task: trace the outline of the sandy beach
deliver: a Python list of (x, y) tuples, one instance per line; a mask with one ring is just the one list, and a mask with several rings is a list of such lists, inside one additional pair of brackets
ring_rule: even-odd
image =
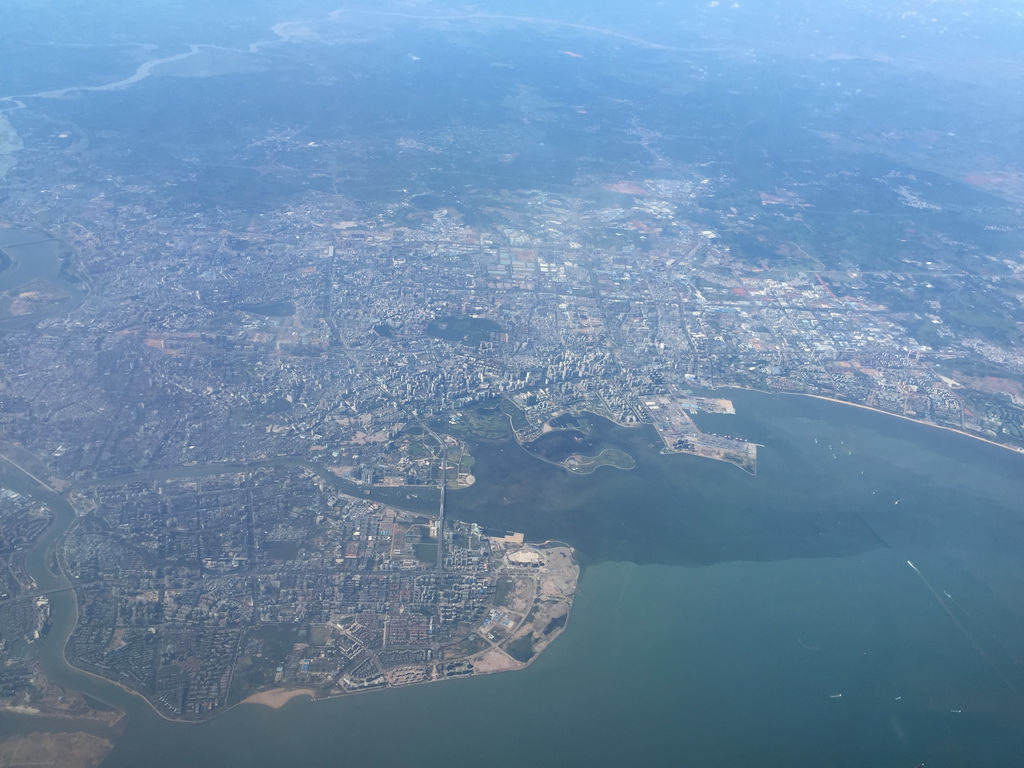
[(306, 688), (300, 689), (290, 689), (278, 688), (254, 694), (243, 700), (241, 704), (249, 703), (267, 706), (273, 709), (279, 709), (291, 699), (300, 696), (306, 696), (313, 697), (315, 694), (315, 690)]
[(951, 432), (984, 442), (997, 447), (1017, 453), (1024, 453), (1024, 449), (996, 441), (974, 433), (929, 421), (887, 411), (866, 405), (815, 394), (782, 392), (778, 393), (771, 392), (770, 394), (782, 394), (808, 397), (863, 409), (931, 427)]

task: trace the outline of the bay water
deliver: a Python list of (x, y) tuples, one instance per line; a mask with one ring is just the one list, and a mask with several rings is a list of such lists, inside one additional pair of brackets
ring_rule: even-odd
[[(316, 702), (296, 698), (278, 710), (244, 704), (200, 725), (165, 722), (139, 700), (115, 691), (116, 704), (129, 709), (125, 730), (105, 766), (573, 765), (812, 766), (1020, 765), (1024, 740), (1024, 456), (970, 438), (877, 413), (808, 398), (729, 391), (738, 415), (697, 417), (705, 429), (762, 443), (756, 476), (725, 464), (659, 452), (660, 442), (650, 428), (623, 429), (594, 418), (589, 443), (619, 447), (637, 459), (635, 470), (603, 469), (577, 477), (538, 460), (508, 440), (475, 446), (477, 484), (449, 495), (451, 517), (525, 532), (529, 540), (560, 539), (573, 545), (584, 568), (572, 616), (564, 634), (525, 670)], [(2, 717), (0, 731), (25, 731), (24, 718)], [(84, 684), (99, 698), (111, 687), (93, 679)]]

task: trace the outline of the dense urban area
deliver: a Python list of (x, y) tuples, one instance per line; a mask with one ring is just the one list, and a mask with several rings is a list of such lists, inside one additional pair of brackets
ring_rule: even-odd
[[(13, 264), (51, 257), (52, 271), (10, 288), (4, 294), (1, 415), (5, 443), (35, 458), (40, 470), (10, 460), (56, 492), (66, 487), (80, 517), (58, 550), (61, 567), (74, 584), (81, 612), (67, 652), (75, 664), (140, 691), (169, 716), (198, 717), (268, 687), (298, 687), (322, 695), (449, 677), (524, 664), (564, 620), (572, 585), (546, 595), (518, 562), (475, 526), (455, 522), (438, 535), (436, 521), (356, 498), (360, 487), (463, 487), (473, 481), (469, 441), (513, 435), (524, 447), (563, 425), (564, 414), (594, 413), (626, 426), (653, 424), (668, 451), (695, 453), (757, 471), (755, 444), (699, 430), (692, 412), (730, 412), (730, 401), (697, 395), (695, 389), (750, 387), (841, 399), (1016, 445), (1021, 436), (1015, 389), (1004, 401), (991, 391), (1009, 384), (944, 362), (968, 353), (1013, 371), (1024, 365), (1018, 353), (970, 338), (941, 353), (911, 333), (923, 324), (943, 336), (942, 300), (927, 300), (925, 312), (894, 312), (871, 289), (879, 281), (923, 293), (947, 268), (913, 263), (904, 275), (827, 270), (812, 263), (783, 272), (736, 261), (720, 233), (697, 225), (701, 202), (714, 195), (714, 179), (609, 181), (582, 195), (508, 192), (496, 227), (473, 227), (451, 206), (425, 207), (420, 199), (367, 212), (323, 194), (254, 221), (236, 212), (198, 212), (179, 222), (153, 189), (122, 190), (117, 178), (106, 178), (70, 213), (41, 230), (10, 222), (0, 237)], [(46, 631), (48, 603), (18, 566), (26, 546), (49, 521), (45, 506), (4, 491), (4, 653)], [(54, 698), (37, 685), (30, 654), (6, 657), (2, 694), (37, 708)], [(561, 463), (571, 472), (630, 465), (629, 455), (570, 456)], [(799, 203), (777, 190), (760, 201), (769, 215), (798, 215)], [(10, 192), (25, 215), (49, 205), (36, 187)]]
[[(831, 398), (948, 428), (1019, 450), (1024, 446), (1024, 355), (1019, 344), (1024, 265), (998, 238), (1015, 230), (1008, 213), (1022, 198), (1011, 178), (991, 176), (970, 180), (1004, 201), (987, 227), (997, 245), (956, 240), (943, 224), (947, 204), (931, 197), (932, 182), (895, 170), (871, 180), (886, 209), (886, 257), (842, 243), (854, 225), (837, 223), (831, 253), (807, 234), (816, 199), (847, 182), (843, 170), (810, 171), (737, 197), (737, 181), (721, 168), (676, 163), (661, 152), (661, 134), (633, 122), (627, 133), (644, 162), (626, 168), (594, 161), (565, 186), (455, 191), (411, 185), (376, 203), (339, 190), (338, 155), (368, 166), (431, 168), (459, 140), (452, 128), (397, 136), (383, 149), (293, 130), (262, 130), (226, 161), (257, 191), (286, 183), (291, 193), (256, 203), (196, 202), (205, 162), (189, 156), (147, 173), (120, 171), (110, 147), (59, 115), (24, 126), (33, 143), (4, 178), (0, 240), (0, 547), (0, 699), (19, 712), (83, 713), (92, 705), (44, 678), (32, 650), (50, 627), (50, 596), (25, 569), (25, 557), (55, 517), (49, 499), (64, 499), (76, 514), (48, 559), (74, 592), (79, 615), (65, 652), (70, 663), (141, 693), (166, 717), (195, 719), (277, 688), (326, 696), (522, 667), (565, 627), (579, 571), (568, 544), (524, 544), (524, 535), (444, 518), (445, 497), (474, 483), (474, 444), (508, 439), (573, 473), (632, 469), (634, 458), (615, 448), (550, 456), (538, 447), (553, 432), (585, 437), (588, 417), (656, 431), (665, 452), (693, 454), (756, 474), (758, 444), (701, 429), (699, 413), (730, 414), (729, 387)], [(513, 163), (517, 156), (475, 137), (495, 163)], [(420, 494), (433, 500), (430, 515), (401, 508)], [(548, 108), (521, 95), (518, 107), (538, 120)], [(874, 228), (876, 213), (856, 209), (850, 219)], [(391, 504), (367, 493), (394, 490)]]

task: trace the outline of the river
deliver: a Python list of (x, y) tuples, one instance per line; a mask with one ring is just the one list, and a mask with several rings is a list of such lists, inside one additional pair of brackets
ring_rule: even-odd
[(35, 309), (25, 314), (8, 315), (5, 307), (0, 304), (0, 329), (14, 329), (33, 325), (45, 318), (69, 312), (81, 304), (87, 293), (87, 287), (79, 278), (64, 271), (66, 250), (60, 242), (44, 232), (28, 229), (0, 228), (0, 294), (21, 288), (36, 290), (43, 289), (54, 294), (56, 300), (49, 301), (43, 309)]
[[(580, 478), (545, 464), (507, 441), (477, 445), (476, 485), (449, 495), (451, 516), (524, 531), (530, 539), (559, 538), (574, 544), (584, 568), (572, 618), (565, 633), (526, 670), (317, 702), (297, 698), (276, 712), (253, 704), (237, 707), (202, 725), (168, 723), (135, 696), (64, 666), (58, 652), (74, 617), (70, 593), (54, 595), (55, 626), (45, 644), (44, 663), (55, 678), (128, 711), (128, 725), (105, 766), (201, 766), (486, 764), (878, 766), (951, 765), (1017, 766), (1024, 751), (1024, 666), (1017, 651), (1024, 628), (1023, 456), (958, 435), (850, 407), (803, 398), (736, 392), (737, 416), (700, 416), (704, 427), (762, 443), (757, 476), (694, 457), (661, 455), (653, 432), (598, 423), (596, 437), (635, 456), (636, 470), (605, 469)], [(70, 509), (58, 500), (56, 521), (33, 551), (33, 574), (41, 584), (59, 584), (60, 577), (45, 572), (44, 550), (70, 520)], [(23, 720), (4, 716), (0, 729), (23, 730)]]

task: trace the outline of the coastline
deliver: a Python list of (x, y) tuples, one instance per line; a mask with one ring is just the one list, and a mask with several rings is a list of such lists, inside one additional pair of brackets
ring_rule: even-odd
[[(274, 710), (280, 709), (295, 697), (308, 696), (312, 702), (327, 701), (352, 696), (420, 685), (440, 683), (463, 679), (463, 677), (431, 678), (405, 683), (319, 695), (315, 689), (308, 687), (295, 688), (279, 687), (253, 693), (244, 699), (219, 709), (200, 719), (175, 718), (161, 712), (151, 700), (141, 692), (112, 679), (73, 665), (62, 652), (65, 663), (73, 670), (113, 685), (147, 704), (150, 710), (164, 721), (179, 724), (200, 725), (214, 720), (237, 707), (247, 704), (262, 705)], [(574, 572), (573, 589), (567, 593), (554, 586), (554, 592), (547, 593), (550, 599), (556, 596), (568, 604), (563, 624), (549, 635), (538, 639), (533, 655), (524, 662), (515, 659), (502, 647), (494, 645), (464, 659), (477, 663), (488, 657), (482, 668), (474, 670), (470, 677), (522, 670), (529, 666), (564, 632), (572, 615), (572, 601), (578, 588), (580, 567), (575, 558), (575, 549), (564, 542), (547, 540), (539, 544), (529, 544), (525, 546), (541, 549), (564, 548), (567, 552), (569, 568)], [(104, 700), (118, 711), (119, 716), (114, 722), (124, 717), (125, 709)], [(524, 618), (518, 629), (529, 626)], [(100, 696), (90, 693), (94, 697), (104, 701)], [(75, 603), (77, 625), (77, 595)]]
[[(194, 725), (205, 723), (241, 704), (247, 703), (264, 705), (274, 709), (280, 708), (293, 698), (304, 695), (315, 701), (336, 698), (377, 689), (358, 690), (322, 696), (309, 686), (298, 688), (279, 687), (256, 692), (241, 700), (200, 718), (175, 717), (163, 711), (144, 693), (119, 680), (78, 665), (69, 655), (70, 640), (78, 623), (79, 605), (77, 592), (67, 575), (63, 559), (58, 557), (58, 578), (61, 592), (68, 593), (68, 631), (66, 636), (50, 638), (59, 642), (56, 661), (73, 674), (91, 679), (117, 690), (146, 705), (147, 709), (163, 721)], [(494, 664), (494, 655), (475, 675), (517, 670), (529, 665), (547, 646), (559, 636), (564, 625), (535, 646), (535, 654), (525, 663), (515, 660), (501, 648), (502, 663)], [(124, 703), (113, 700), (103, 692), (90, 690), (88, 695), (114, 709), (118, 713), (110, 724), (116, 723), (128, 714)], [(579, 576), (579, 567), (575, 560), (573, 547), (560, 543), (565, 547), (571, 569), (575, 571), (572, 590), (560, 596), (568, 603), (565, 622), (571, 612), (571, 604)], [(32, 475), (22, 466), (14, 464), (1, 453), (0, 462), (7, 461), (20, 473), (27, 476), (38, 488), (45, 485), (39, 478)], [(47, 553), (52, 552), (74, 521), (73, 517), (67, 521), (67, 526), (46, 549)], [(415, 682), (386, 686), (393, 689), (415, 684), (443, 682), (445, 678), (435, 678)], [(498, 648), (492, 648), (476, 655), (470, 659), (479, 659)], [(45, 497), (49, 500), (56, 498), (66, 501), (59, 493)], [(540, 547), (547, 548), (558, 542), (545, 541)], [(19, 714), (50, 714), (42, 711), (30, 713), (23, 711)], [(68, 512), (73, 515), (73, 507), (68, 503)], [(58, 515), (50, 525), (60, 522)], [(82, 690), (78, 685), (70, 684), (77, 690)]]
[[(959, 429), (857, 403), (817, 394), (797, 392), (782, 392), (745, 387), (727, 387), (721, 389), (734, 389), (758, 392), (765, 394), (799, 395), (863, 409), (960, 434), (1018, 454), (1024, 454), (1024, 449), (1011, 446)], [(219, 715), (240, 704), (251, 703), (278, 709), (294, 698), (305, 695), (314, 700), (335, 698), (365, 691), (356, 691), (320, 697), (312, 688), (290, 688), (280, 687), (254, 693), (246, 698), (220, 710)], [(66, 666), (78, 673), (116, 687), (122, 691), (145, 702), (158, 717), (168, 722), (197, 724), (211, 719), (205, 718), (195, 720), (170, 716), (162, 711), (144, 694), (117, 680), (76, 665), (67, 655), (67, 646), (70, 639), (70, 633), (60, 650), (61, 659)], [(504, 664), (492, 665), (496, 659), (489, 649), (477, 655), (478, 659), (490, 655), (492, 664), (485, 663), (474, 675), (491, 674), (501, 671), (511, 671), (529, 666), (542, 649), (524, 664), (508, 657)], [(29, 473), (26, 469), (0, 454), (0, 458), (5, 459), (43, 488), (51, 489), (43, 481)], [(536, 458), (564, 469), (568, 468), (530, 452), (518, 439), (513, 429), (513, 437), (520, 448)], [(74, 593), (71, 600), (73, 613), (72, 628), (77, 626), (78, 596)], [(61, 575), (73, 593), (73, 588), (68, 581), (61, 562)], [(442, 681), (437, 679), (420, 681), (413, 684)], [(647, 425), (633, 424), (620, 426), (627, 428)], [(96, 696), (100, 701), (105, 701), (104, 696)], [(739, 466), (750, 474), (755, 474)], [(387, 687), (405, 687), (400, 685)], [(123, 712), (120, 707), (114, 707)]]
[[(573, 588), (570, 593), (559, 590), (555, 584), (555, 591), (547, 593), (548, 597), (559, 599), (568, 603), (568, 609), (564, 615), (564, 623), (549, 635), (539, 638), (540, 642), (534, 645), (534, 653), (525, 662), (514, 659), (502, 645), (494, 644), (465, 659), (473, 663), (475, 668), (471, 675), (445, 678), (429, 678), (406, 683), (327, 694), (322, 696), (312, 695), (313, 702), (325, 701), (409, 687), (451, 682), (475, 677), (523, 670), (535, 662), (551, 644), (566, 630), (572, 617), (572, 604), (579, 587), (581, 569), (575, 558), (575, 549), (564, 542), (549, 539), (539, 543), (532, 543), (525, 545), (539, 549), (553, 549), (564, 548), (567, 552), (570, 568), (574, 573)], [(510, 637), (515, 637), (518, 632), (529, 626), (525, 616)], [(310, 689), (289, 691), (283, 702), (306, 691), (313, 694)], [(253, 699), (263, 694), (256, 694), (227, 709), (249, 702), (259, 704)], [(268, 694), (278, 691), (282, 694), (288, 689), (272, 689)], [(538, 585), (542, 593), (544, 588)], [(482, 662), (482, 668), (477, 666)]]
[(265, 706), (275, 710), (279, 709), (292, 699), (301, 696), (308, 696), (315, 699), (315, 690), (311, 688), (290, 689), (286, 688), (276, 688), (253, 694), (234, 705), (239, 706), (243, 704), (253, 704)]
[(811, 398), (862, 409), (926, 426), (947, 431), (992, 445), (1019, 455), (1024, 455), (1024, 447), (1018, 447), (999, 442), (964, 430), (939, 424), (926, 420), (895, 413), (863, 404), (826, 396), (809, 393), (762, 389), (735, 385), (723, 385), (725, 386), (705, 388), (713, 391), (729, 389), (762, 393), (760, 394)]
[(854, 407), (901, 419), (926, 426), (944, 430), (986, 443), (1012, 452), (1019, 455), (1024, 455), (1024, 449), (1003, 443), (960, 429), (939, 424), (929, 421), (887, 411), (870, 406), (820, 395), (801, 393), (780, 392), (771, 394), (798, 395)]

